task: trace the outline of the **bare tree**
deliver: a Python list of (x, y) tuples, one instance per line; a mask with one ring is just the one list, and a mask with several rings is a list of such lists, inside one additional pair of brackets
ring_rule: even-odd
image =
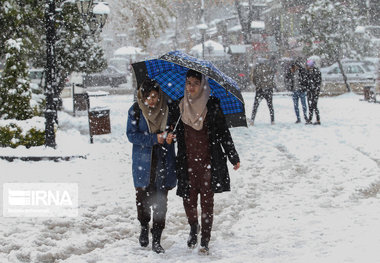
[(351, 91), (350, 85), (347, 81), (347, 77), (344, 71), (341, 61), (343, 57), (356, 57), (360, 52), (356, 43), (355, 28), (361, 20), (357, 9), (352, 1), (348, 1), (342, 2), (330, 0), (318, 0), (309, 6), (303, 18), (303, 41), (305, 45), (304, 51), (309, 55), (315, 54), (324, 56), (338, 63), (347, 91)]

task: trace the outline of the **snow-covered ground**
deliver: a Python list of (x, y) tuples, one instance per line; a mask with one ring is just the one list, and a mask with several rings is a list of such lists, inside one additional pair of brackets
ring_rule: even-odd
[[(110, 135), (94, 136), (94, 144), (89, 144), (87, 115), (73, 117), (64, 111), (59, 114), (60, 126), (57, 135), (58, 150), (62, 154), (87, 154), (87, 159), (75, 159), (65, 162), (27, 162), (19, 161), (9, 162), (0, 160), (0, 183), (54, 182), (77, 183), (79, 187), (79, 218), (0, 218), (0, 262), (107, 262), (249, 262), (276, 263), (280, 262), (303, 263), (380, 262), (380, 219), (379, 191), (380, 187), (380, 105), (361, 101), (359, 95), (347, 94), (338, 97), (325, 97), (320, 99), (321, 126), (296, 124), (291, 98), (287, 96), (274, 96), (276, 124), (270, 126), (269, 113), (265, 101), (261, 102), (254, 127), (230, 129), (241, 158), (241, 168), (237, 171), (230, 170), (232, 192), (215, 195), (215, 216), (209, 256), (199, 256), (196, 250), (188, 250), (186, 244), (189, 229), (181, 200), (172, 190), (169, 195), (167, 225), (163, 235), (162, 244), (167, 253), (158, 255), (152, 252), (150, 247), (142, 248), (138, 245), (139, 224), (136, 218), (135, 199), (131, 173), (131, 146), (125, 135), (127, 112), (132, 103), (132, 95), (112, 96), (92, 98), (92, 105), (102, 104), (110, 107), (112, 131)], [(251, 112), (254, 93), (244, 93), (247, 115)], [(70, 109), (73, 101), (65, 99), (65, 108)], [(21, 148), (15, 152), (25, 152)]]

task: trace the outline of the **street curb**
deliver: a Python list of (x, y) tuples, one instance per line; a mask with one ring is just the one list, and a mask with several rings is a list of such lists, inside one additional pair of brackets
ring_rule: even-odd
[(87, 159), (87, 156), (85, 155), (80, 155), (76, 156), (0, 156), (0, 160), (5, 160), (11, 162), (15, 161), (13, 160), (30, 161), (56, 161), (54, 162), (63, 161), (69, 161), (75, 159)]

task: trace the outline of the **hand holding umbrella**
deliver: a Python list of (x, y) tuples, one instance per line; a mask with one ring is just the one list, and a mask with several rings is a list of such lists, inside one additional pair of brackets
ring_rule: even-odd
[(166, 136), (165, 132), (161, 132), (163, 133), (158, 133), (157, 136), (157, 140), (159, 144), (163, 144), (165, 140), (165, 134)]
[(181, 113), (177, 121), (176, 122), (175, 126), (172, 132), (169, 132), (167, 135), (166, 142), (169, 144), (171, 144), (173, 139), (176, 138), (176, 135), (174, 134), (178, 125), (179, 122), (181, 118), (182, 114)]
[(176, 135), (170, 132), (170, 133), (167, 134), (166, 141), (168, 144), (171, 144), (174, 138), (176, 138)]

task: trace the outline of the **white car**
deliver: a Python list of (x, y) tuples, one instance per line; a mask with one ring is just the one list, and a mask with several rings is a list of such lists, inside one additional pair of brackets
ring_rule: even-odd
[(366, 71), (366, 72), (370, 72), (374, 74), (378, 73), (377, 72), (377, 69), (378, 59), (374, 58), (366, 58), (363, 60), (359, 60), (361, 61), (350, 59), (342, 59), (341, 63), (342, 62), (344, 64), (357, 63), (361, 63)]
[[(344, 71), (347, 77), (348, 83), (361, 82), (366, 82), (366, 83), (370, 82), (374, 83), (376, 78), (374, 72), (367, 66), (361, 62), (345, 62), (347, 63), (342, 63)], [(321, 68), (322, 80), (328, 82), (343, 82), (343, 77), (337, 63), (336, 63), (331, 66), (325, 68)]]

